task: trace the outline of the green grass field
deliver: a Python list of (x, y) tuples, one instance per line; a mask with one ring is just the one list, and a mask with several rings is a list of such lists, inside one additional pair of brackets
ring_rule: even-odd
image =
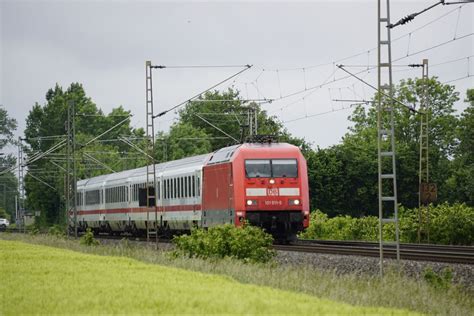
[(348, 304), (317, 298), (313, 296), (266, 287), (239, 283), (231, 278), (219, 275), (213, 275), (145, 263), (125, 257), (101, 256), (15, 241), (0, 240), (0, 272), (1, 276), (0, 289), (0, 315), (37, 314), (63, 314), (158, 313), (188, 313), (207, 314), (211, 313), (266, 314), (392, 314), (407, 314), (407, 311), (384, 308), (352, 306)]

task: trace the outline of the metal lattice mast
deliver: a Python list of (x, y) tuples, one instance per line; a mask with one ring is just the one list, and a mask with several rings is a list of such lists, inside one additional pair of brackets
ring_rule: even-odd
[(24, 184), (24, 172), (23, 155), (23, 151), (22, 140), (20, 136), (18, 139), (18, 187), (19, 191), (18, 202), (18, 216), (17, 221), (20, 225), (20, 229), (21, 228), (25, 229), (24, 220), (25, 211), (24, 206), (25, 193)]
[[(420, 115), (420, 131), (419, 146), (420, 144), (419, 153), (419, 202), (418, 219), (419, 223), (418, 230), (418, 242), (421, 242), (421, 234), (423, 218), (423, 209), (426, 205), (422, 198), (423, 186), (429, 185), (429, 159), (428, 136), (429, 105), (428, 102), (428, 59), (423, 59), (422, 70), (423, 91), (419, 109)], [(429, 243), (429, 226), (428, 224), (427, 235), (428, 241)], [(429, 215), (427, 212), (427, 221), (429, 224)]]
[[(391, 42), (390, 27), (390, 0), (378, 0), (378, 82), (377, 109), (378, 175), (378, 189), (379, 223), (380, 273), (382, 277), (384, 272), (383, 265), (383, 246), (387, 244), (383, 235), (385, 223), (393, 223), (395, 226), (395, 241), (397, 257), (397, 264), (399, 264), (400, 256), (397, 194), (396, 173), (395, 139), (394, 118), (393, 90), (392, 77)], [(381, 92), (390, 97), (383, 97)]]
[[(66, 221), (68, 228), (68, 236), (71, 227), (74, 226), (74, 235), (77, 239), (77, 191), (76, 166), (75, 151), (76, 147), (75, 142), (75, 102), (71, 100), (67, 102), (67, 120), (66, 124), (67, 136), (67, 144), (66, 151), (67, 149), (66, 172), (65, 184), (66, 204)], [(71, 217), (71, 211), (73, 216)]]
[(254, 139), (254, 137), (258, 135), (258, 108), (255, 104), (255, 106), (250, 105), (249, 107), (248, 105), (248, 119), (249, 135), (249, 139)]
[[(158, 221), (157, 206), (157, 192), (156, 169), (155, 162), (153, 158), (155, 153), (155, 142), (154, 119), (153, 99), (152, 78), (152, 71), (153, 67), (150, 61), (146, 61), (146, 124), (147, 146), (147, 165), (146, 169), (147, 205), (147, 241), (149, 241), (151, 235), (155, 235), (156, 243), (158, 246), (158, 229), (157, 225)], [(152, 228), (150, 222), (150, 209), (153, 208), (154, 214), (154, 223)], [(151, 201), (153, 201), (153, 205), (149, 205)]]

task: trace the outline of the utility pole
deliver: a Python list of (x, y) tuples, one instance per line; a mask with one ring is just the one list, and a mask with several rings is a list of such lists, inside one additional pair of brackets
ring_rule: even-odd
[[(158, 225), (157, 195), (158, 191), (156, 177), (156, 168), (154, 156), (155, 152), (155, 141), (154, 118), (153, 93), (152, 76), (152, 68), (160, 68), (160, 66), (153, 66), (151, 61), (146, 61), (146, 124), (147, 146), (147, 175), (146, 179), (147, 183), (146, 185), (147, 209), (147, 241), (149, 241), (151, 235), (155, 235), (156, 248), (158, 248)], [(154, 214), (154, 223), (152, 228), (150, 222), (150, 209), (153, 208)], [(162, 220), (160, 221), (160, 228), (162, 225)], [(162, 214), (160, 217), (162, 219)]]
[(421, 99), (419, 113), (420, 111), (420, 117), (419, 156), (419, 197), (418, 220), (418, 241), (420, 244), (422, 237), (422, 231), (424, 212), (426, 210), (426, 233), (428, 244), (430, 240), (429, 234), (430, 218), (428, 204), (436, 200), (436, 185), (432, 183), (429, 183), (429, 135), (428, 137), (429, 129), (429, 93), (428, 88), (429, 84), (428, 69), (428, 59), (423, 59), (422, 68), (423, 91)]
[[(395, 242), (397, 258), (397, 264), (399, 267), (400, 255), (399, 230), (397, 193), (396, 172), (395, 139), (394, 120), (394, 109), (393, 94), (391, 48), (390, 9), (390, 0), (378, 0), (378, 15), (377, 19), (378, 31), (378, 83), (377, 106), (378, 172), (378, 195), (379, 217), (379, 262), (380, 274), (382, 277), (384, 273), (383, 264), (383, 246), (390, 243), (384, 241), (383, 233), (385, 224), (390, 223), (395, 224)], [(386, 95), (390, 97), (382, 97)]]

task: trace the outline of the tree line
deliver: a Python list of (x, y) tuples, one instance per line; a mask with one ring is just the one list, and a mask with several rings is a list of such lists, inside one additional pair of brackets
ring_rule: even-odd
[[(377, 214), (377, 148), (376, 109), (374, 103), (357, 106), (348, 118), (352, 125), (338, 144), (325, 148), (316, 147), (303, 138), (293, 137), (277, 118), (269, 115), (257, 103), (243, 103), (238, 91), (231, 90), (207, 92), (198, 99), (187, 103), (178, 113), (178, 117), (167, 132), (157, 132), (154, 158), (160, 162), (211, 152), (249, 137), (248, 112), (256, 110), (259, 134), (274, 135), (282, 142), (288, 142), (300, 147), (308, 163), (311, 208), (320, 210), (331, 216), (345, 214), (357, 217)], [(25, 137), (26, 151), (30, 157), (37, 152), (43, 152), (62, 139), (60, 135), (66, 135), (67, 103), (74, 100), (76, 137), (79, 150), (76, 157), (78, 179), (144, 166), (148, 160), (143, 154), (118, 139), (124, 136), (137, 147), (145, 149), (147, 145), (144, 130), (133, 128), (128, 118), (131, 113), (119, 105), (106, 115), (86, 94), (81, 84), (73, 83), (65, 90), (58, 85), (48, 90), (43, 104), (36, 103), (30, 111), (26, 121)], [(454, 86), (442, 84), (434, 77), (428, 81), (430, 111), (429, 118), (430, 177), (438, 186), (438, 203), (459, 202), (474, 206), (474, 89), (468, 90), (465, 99), (466, 109), (457, 115), (453, 104), (460, 100), (459, 93), (455, 91)], [(45, 225), (64, 223), (64, 187), (65, 147), (31, 165), (25, 179), (27, 209), (41, 211), (40, 224)], [(409, 208), (416, 207), (418, 203), (419, 131), (420, 114), (412, 112), (401, 106), (395, 106), (395, 123), (399, 203)], [(423, 89), (423, 80), (414, 78), (400, 81), (395, 88), (395, 99), (418, 109)], [(124, 123), (114, 128), (100, 139), (84, 147), (90, 140), (115, 126), (125, 119)], [(49, 187), (36, 179), (41, 178)]]

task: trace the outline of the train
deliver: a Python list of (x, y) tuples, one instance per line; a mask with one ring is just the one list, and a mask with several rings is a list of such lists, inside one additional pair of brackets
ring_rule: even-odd
[(95, 233), (103, 233), (120, 234), (125, 232), (137, 235), (151, 232), (158, 234), (186, 232), (194, 227), (207, 228), (222, 224), (242, 225), (246, 222), (264, 229), (279, 241), (293, 241), (298, 233), (309, 225), (309, 192), (306, 160), (297, 146), (286, 143), (271, 142), (269, 143), (244, 143), (223, 148), (212, 153), (156, 164), (152, 173), (153, 166), (145, 167), (98, 176), (78, 181), (76, 189), (76, 212), (70, 212), (70, 223), (76, 223), (78, 230), (90, 229)]

